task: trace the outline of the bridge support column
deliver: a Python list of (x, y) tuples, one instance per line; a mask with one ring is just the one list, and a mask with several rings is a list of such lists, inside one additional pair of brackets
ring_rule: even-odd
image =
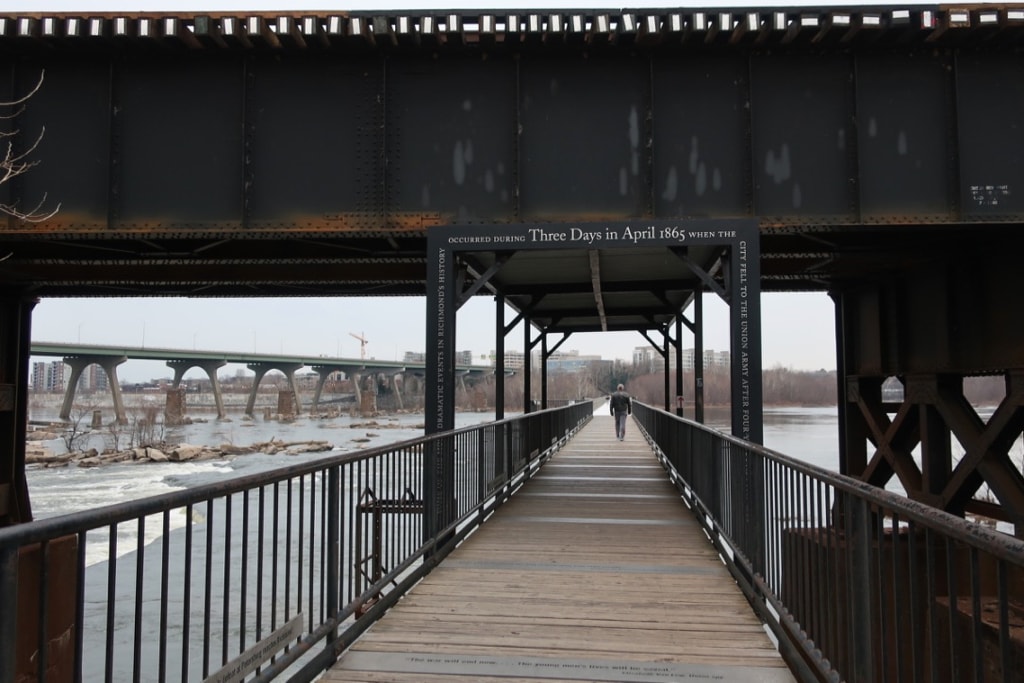
[(186, 392), (184, 387), (173, 387), (166, 392), (164, 418), (165, 424), (170, 425), (180, 425), (185, 423), (187, 410)]
[(359, 395), (359, 408), (361, 416), (371, 416), (377, 413), (377, 377), (376, 373), (370, 373), (365, 376), (365, 385)]
[(396, 406), (398, 410), (404, 410), (404, 405), (403, 401), (402, 390), (404, 383), (402, 380), (402, 373), (395, 373), (391, 378), (392, 389), (394, 393), (396, 402)]
[(198, 367), (205, 371), (210, 381), (218, 419), (226, 419), (226, 414), (223, 401), (223, 397), (216, 371), (227, 364), (226, 360), (220, 360), (175, 360), (167, 361), (167, 365), (174, 370), (174, 375), (172, 385), (175, 388), (179, 387), (185, 373), (192, 367)]
[(284, 373), (290, 388), (294, 393), (295, 415), (301, 413), (301, 405), (295, 373), (302, 368), (303, 364), (290, 364), (250, 363), (247, 367), (255, 373), (252, 388), (247, 402), (245, 414), (252, 417), (260, 383), (269, 370), (276, 369)]
[(126, 424), (127, 422), (121, 390), (116, 370), (117, 366), (127, 361), (127, 357), (81, 355), (65, 357), (63, 361), (71, 367), (71, 375), (65, 393), (63, 404), (59, 415), (61, 419), (66, 421), (71, 419), (71, 412), (78, 383), (85, 368), (93, 364), (99, 365), (105, 372), (112, 396), (116, 421), (120, 424)]
[(318, 374), (318, 380), (315, 388), (310, 410), (310, 415), (317, 415), (319, 412), (319, 403), (321, 399), (323, 389), (331, 375), (343, 371), (339, 366), (313, 366), (313, 370)]
[(352, 385), (355, 396), (355, 403), (361, 410), (362, 402), (362, 391), (361, 384), (363, 377), (362, 373), (353, 371), (347, 374)]
[[(837, 304), (837, 349), (843, 386), (840, 409), (840, 471), (882, 488), (895, 476), (909, 498), (961, 517), (976, 516), (1008, 523), (1018, 538), (1024, 538), (1024, 475), (1020, 464), (1012, 459), (1010, 449), (1024, 431), (1024, 325), (1017, 316), (1006, 314), (1015, 304), (1011, 296), (1024, 288), (1024, 273), (1020, 273), (1012, 253), (993, 254), (983, 270), (963, 262), (935, 263), (892, 277), (831, 293)], [(985, 402), (995, 400), (998, 404), (989, 417), (980, 413), (965, 392), (965, 380), (985, 376), (1002, 378), (1002, 387), (989, 385)], [(963, 456), (955, 463), (950, 444), (951, 437), (963, 448)]]
[[(0, 299), (0, 432), (5, 440), (0, 446), (0, 528), (31, 521), (32, 516), (25, 470), (29, 369), (31, 342), (31, 314), (37, 300), (23, 296), (20, 292), (7, 292)], [(7, 619), (2, 619), (2, 625), (7, 626)]]

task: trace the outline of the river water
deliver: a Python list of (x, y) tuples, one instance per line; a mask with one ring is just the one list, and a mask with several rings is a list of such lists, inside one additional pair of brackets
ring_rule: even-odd
[[(167, 429), (165, 442), (215, 446), (223, 445), (248, 446), (276, 439), (288, 442), (326, 441), (333, 445), (333, 451), (294, 455), (246, 454), (218, 460), (178, 463), (123, 463), (91, 468), (73, 466), (56, 468), (29, 466), (27, 473), (33, 516), (39, 519), (168, 492), (235, 476), (252, 474), (323, 457), (417, 438), (423, 435), (424, 415), (405, 414), (369, 419), (344, 415), (327, 419), (299, 416), (294, 422), (286, 423), (258, 418), (250, 420), (233, 415), (225, 421), (210, 420)], [(836, 470), (838, 466), (837, 416), (835, 407), (819, 408), (770, 408), (764, 412), (764, 444), (769, 448), (827, 469)], [(494, 412), (456, 413), (456, 427), (462, 427), (494, 420)], [(721, 429), (726, 427), (729, 417), (728, 410), (708, 410), (706, 423)], [(92, 435), (89, 445), (102, 449), (110, 434), (99, 431)], [(64, 451), (63, 442), (58, 440), (42, 443), (55, 452)], [(50, 414), (33, 415), (33, 419), (51, 419)], [(193, 415), (197, 420), (207, 416)]]

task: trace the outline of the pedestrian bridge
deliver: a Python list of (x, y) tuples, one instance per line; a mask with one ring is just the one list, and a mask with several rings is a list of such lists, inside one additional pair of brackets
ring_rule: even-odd
[[(345, 681), (486, 681), (843, 680), (1016, 681), (1024, 669), (1021, 588), (1024, 583), (1024, 541), (844, 476), (819, 469), (648, 406), (636, 405), (626, 442), (615, 441), (605, 405), (586, 402), (105, 508), (0, 529), (0, 604), (19, 606), (0, 618), (0, 680), (270, 681), (275, 679)], [(431, 462), (454, 467), (454, 498), (429, 511), (422, 499)], [(452, 519), (436, 536), (424, 538), (429, 515)], [(15, 620), (14, 613), (33, 615), (34, 623)]]

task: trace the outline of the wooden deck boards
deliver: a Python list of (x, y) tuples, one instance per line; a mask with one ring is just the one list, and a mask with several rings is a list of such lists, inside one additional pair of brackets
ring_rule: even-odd
[(543, 470), (352, 646), (321, 680), (331, 682), (398, 682), (468, 681), (512, 683), (531, 681), (795, 681), (761, 624), (633, 424), (623, 442), (615, 440), (611, 418), (599, 414)]

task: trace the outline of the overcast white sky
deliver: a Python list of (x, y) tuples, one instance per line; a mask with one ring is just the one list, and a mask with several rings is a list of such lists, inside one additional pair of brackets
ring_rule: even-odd
[[(368, 356), (389, 360), (400, 359), (405, 351), (422, 351), (425, 344), (425, 301), (411, 298), (347, 299), (258, 299), (254, 300), (200, 299), (46, 299), (35, 308), (32, 339), (43, 341), (95, 343), (123, 345), (358, 357), (360, 343), (351, 334), (366, 336)], [(494, 3), (477, 0), (442, 0), (438, 2), (359, 0), (301, 0), (296, 10), (277, 0), (4, 0), (0, 12), (202, 11), (233, 10), (269, 11), (296, 14), (302, 10), (429, 9), (533, 8), (550, 9), (573, 8), (596, 9), (683, 7), (695, 8), (824, 5), (850, 6), (931, 4), (917, 1), (896, 3), (870, 0), (853, 3), (774, 3), (743, 0), (728, 2), (618, 2), (551, 0), (535, 3)], [(764, 367), (780, 365), (797, 369), (835, 368), (834, 306), (825, 293), (811, 294), (771, 294), (762, 296)], [(459, 312), (457, 348), (472, 350), (478, 357), (494, 348), (494, 304), (488, 297), (479, 297)], [(639, 333), (574, 334), (560, 349), (612, 358), (631, 359), (633, 348), (649, 344)], [(705, 349), (728, 349), (727, 308), (711, 296), (706, 296)], [(136, 370), (123, 365), (119, 372), (123, 380), (139, 381), (167, 374), (161, 364), (140, 364)], [(522, 349), (523, 331), (519, 327), (505, 340), (508, 349)], [(684, 331), (684, 348), (693, 346), (693, 337)]]
[[(366, 356), (384, 360), (401, 360), (406, 351), (424, 352), (426, 300), (413, 297), (387, 298), (285, 299), (191, 299), (169, 298), (83, 299), (43, 299), (34, 309), (32, 336), (35, 341), (231, 351), (359, 358), (361, 344), (352, 334), (367, 338)], [(825, 293), (763, 294), (762, 301), (764, 367), (782, 366), (806, 370), (835, 369), (834, 306)], [(495, 305), (490, 297), (477, 297), (458, 312), (456, 349), (472, 351), (478, 357), (494, 348)], [(634, 347), (650, 345), (638, 332), (574, 334), (558, 350), (630, 361)], [(715, 295), (705, 295), (705, 349), (728, 350), (728, 309)], [(137, 382), (170, 375), (165, 365), (154, 363), (130, 363), (118, 369), (120, 379)], [(506, 339), (506, 349), (523, 350), (523, 332), (520, 324)], [(693, 336), (684, 328), (683, 348), (693, 347)], [(561, 337), (552, 335), (548, 344), (552, 345)], [(509, 311), (506, 324), (514, 318)]]

